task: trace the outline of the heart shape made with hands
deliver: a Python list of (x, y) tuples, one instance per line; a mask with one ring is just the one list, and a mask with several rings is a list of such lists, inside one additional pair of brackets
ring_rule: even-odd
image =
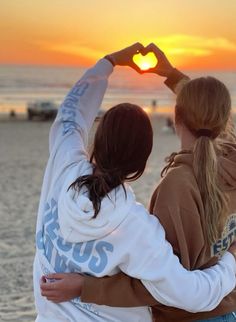
[(154, 68), (158, 63), (158, 61), (154, 53), (152, 52), (148, 52), (148, 53), (143, 55), (142, 53), (135, 54), (133, 57), (133, 62), (143, 71), (145, 71), (151, 68)]

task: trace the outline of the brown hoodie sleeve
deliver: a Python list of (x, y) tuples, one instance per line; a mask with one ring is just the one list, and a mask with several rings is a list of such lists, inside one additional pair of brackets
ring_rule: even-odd
[(171, 73), (168, 78), (164, 82), (167, 87), (175, 93), (178, 94), (182, 88), (190, 79), (189, 77), (178, 70), (177, 69), (173, 69)]
[(123, 273), (119, 273), (110, 277), (97, 278), (91, 277), (85, 277), (84, 283), (81, 296), (81, 301), (88, 303), (94, 303), (100, 305), (106, 305), (116, 307), (128, 307), (149, 306), (153, 306), (158, 303), (151, 295), (146, 289), (140, 281), (140, 280), (132, 278), (128, 276)]

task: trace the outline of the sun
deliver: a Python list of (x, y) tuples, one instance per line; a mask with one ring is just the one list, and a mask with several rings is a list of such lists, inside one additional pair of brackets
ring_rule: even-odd
[(144, 56), (141, 54), (136, 54), (133, 56), (133, 60), (138, 67), (142, 70), (144, 71), (150, 69), (150, 68), (154, 68), (157, 64), (158, 62), (156, 57), (153, 52), (149, 52), (148, 54)]

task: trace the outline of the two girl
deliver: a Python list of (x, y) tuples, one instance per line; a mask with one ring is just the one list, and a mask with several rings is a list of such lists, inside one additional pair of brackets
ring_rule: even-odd
[[(121, 271), (137, 279), (141, 279), (143, 284), (152, 295), (161, 303), (191, 311), (204, 311), (214, 309), (220, 302), (235, 286), (235, 261), (233, 256), (227, 252), (217, 264), (206, 270), (190, 272), (183, 268), (174, 254), (170, 245), (165, 239), (164, 229), (157, 218), (150, 215), (144, 207), (135, 201), (135, 197), (127, 182), (134, 180), (141, 176), (152, 148), (152, 128), (147, 115), (140, 107), (126, 103), (114, 107), (105, 114), (96, 132), (93, 151), (89, 159), (86, 149), (88, 133), (92, 125), (106, 90), (108, 78), (113, 70), (113, 65), (130, 66), (137, 69), (132, 60), (134, 53), (146, 51), (141, 44), (135, 44), (100, 61), (84, 75), (68, 94), (59, 110), (58, 115), (51, 129), (49, 140), (50, 155), (45, 174), (39, 208), (36, 239), (37, 248), (34, 265), (34, 285), (38, 322), (51, 321), (151, 321), (152, 317), (149, 308), (145, 303), (138, 307), (119, 308), (82, 303), (80, 298), (58, 304), (54, 295), (59, 281), (51, 280), (50, 273), (82, 273), (99, 277), (116, 274)], [(42, 281), (41, 288), (39, 283), (41, 276), (45, 276)], [(153, 298), (151, 305), (156, 302)], [(76, 280), (75, 274), (72, 280)]]

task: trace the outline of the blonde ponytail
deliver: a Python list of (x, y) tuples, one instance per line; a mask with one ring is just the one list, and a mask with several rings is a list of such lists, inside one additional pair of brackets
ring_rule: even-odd
[(204, 227), (207, 241), (211, 244), (217, 240), (221, 232), (226, 219), (228, 204), (228, 200), (220, 185), (219, 180), (217, 160), (217, 154), (223, 154), (223, 145), (217, 143), (216, 137), (220, 137), (224, 138), (225, 132), (229, 132), (229, 120), (231, 112), (231, 100), (229, 92), (225, 85), (218, 80), (212, 77), (202, 77), (188, 82), (182, 89), (177, 97), (177, 102), (175, 112), (175, 120), (177, 124), (183, 124), (192, 134), (196, 138), (194, 146), (192, 151), (193, 155), (193, 170), (199, 189), (204, 207), (206, 228)]
[(213, 243), (218, 239), (222, 229), (225, 219), (227, 212), (227, 207), (228, 203), (225, 195), (219, 187), (218, 178), (218, 172), (217, 157), (215, 148), (213, 140), (206, 136), (201, 136), (196, 140), (193, 151), (193, 169), (199, 189), (204, 207), (206, 224), (205, 231), (206, 237), (209, 244)]

